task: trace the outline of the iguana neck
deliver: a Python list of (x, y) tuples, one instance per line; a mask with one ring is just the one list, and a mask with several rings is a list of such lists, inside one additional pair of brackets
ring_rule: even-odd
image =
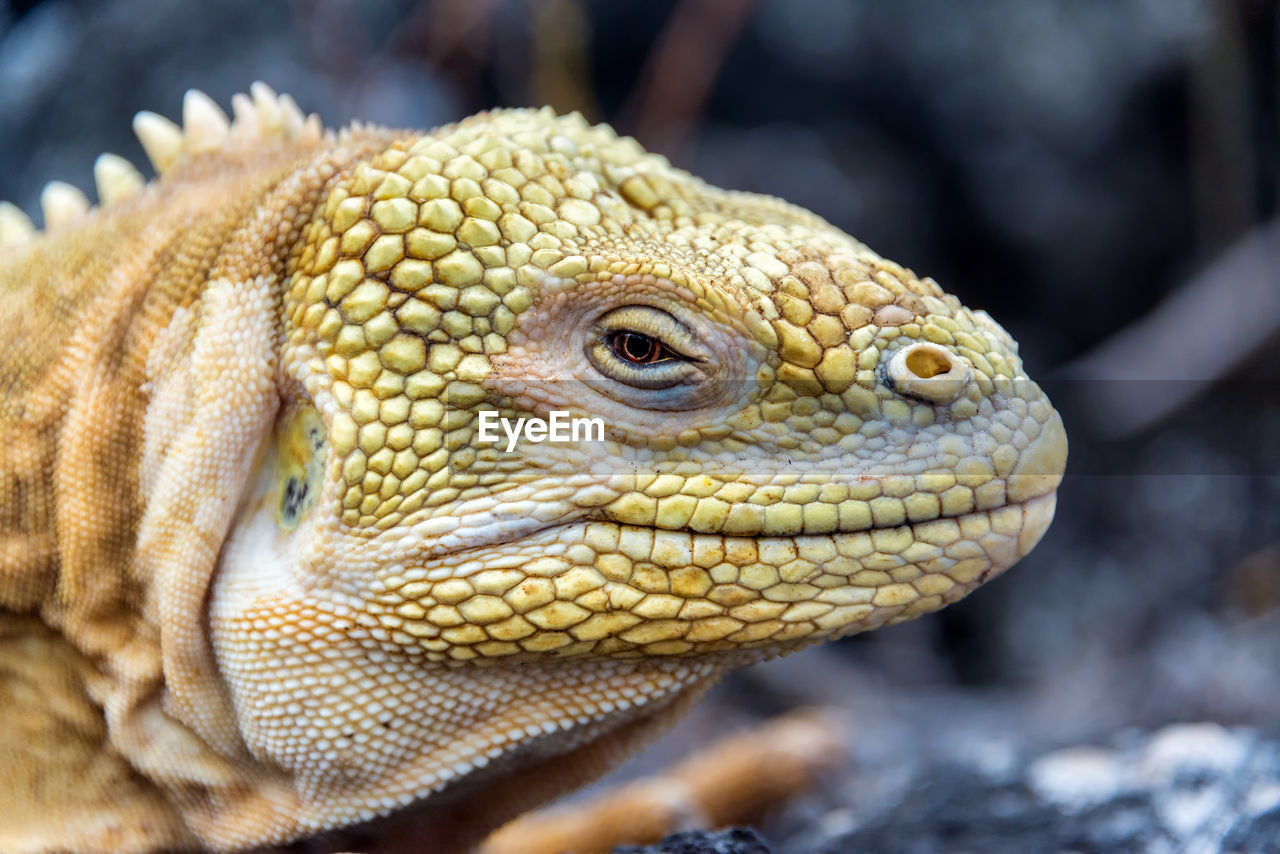
[[(248, 155), (207, 158), (182, 165), (135, 196), (112, 203), (23, 246), (10, 249), (0, 272), (0, 291), (25, 310), (0, 315), (0, 467), (9, 482), (0, 506), (0, 578), (17, 579), (0, 586), (0, 609), (41, 614), (55, 626), (72, 610), (82, 617), (98, 612), (117, 626), (121, 610), (135, 611), (145, 579), (136, 578), (131, 554), (148, 491), (148, 457), (163, 453), (163, 445), (148, 441), (147, 421), (154, 408), (157, 378), (186, 356), (209, 281), (266, 275), (284, 281), (302, 223), (309, 221), (329, 179), (361, 157), (388, 144), (386, 133), (294, 144)], [(293, 228), (264, 231), (282, 209), (292, 211)], [(108, 650), (81, 649), (92, 656)]]

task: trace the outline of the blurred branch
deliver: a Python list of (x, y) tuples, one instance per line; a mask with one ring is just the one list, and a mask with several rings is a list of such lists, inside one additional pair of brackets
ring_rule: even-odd
[(389, 53), (412, 57), (451, 81), (456, 93), (477, 93), (481, 90), (480, 82), (494, 64), (497, 19), (502, 11), (497, 0), (420, 0), (402, 18), (389, 38), (386, 47)]
[(624, 843), (652, 843), (671, 832), (692, 827), (720, 827), (759, 820), (763, 813), (814, 787), (822, 775), (839, 766), (848, 756), (840, 715), (836, 710), (808, 709), (789, 713), (707, 745), (660, 774), (644, 777), (603, 792), (588, 800), (536, 810), (525, 814), (491, 834), (480, 847), (481, 854), (529, 854), (568, 851), (604, 851)]
[(1256, 223), (1251, 189), (1258, 185), (1252, 154), (1250, 79), (1248, 65), (1249, 53), (1243, 30), (1242, 11), (1233, 0), (1218, 0), (1208, 4), (1206, 11), (1214, 17), (1213, 36), (1204, 49), (1191, 53), (1188, 69), (1190, 123), (1188, 132), (1190, 180), (1196, 229), (1203, 245), (1215, 252)]
[(679, 158), (689, 144), (694, 129), (701, 120), (715, 80), (729, 52), (755, 7), (755, 0), (682, 0), (672, 14), (649, 57), (636, 88), (623, 111), (623, 122), (648, 148), (662, 151), (675, 160)]
[[(1105, 380), (1090, 386), (1082, 407), (1098, 434), (1120, 439), (1148, 429), (1219, 381), (1280, 329), (1280, 219), (1255, 229), (1194, 278), (1171, 293), (1154, 310), (1056, 373), (1055, 379)], [(1143, 380), (1175, 380), (1179, 382), (1133, 382)]]
[(532, 106), (549, 105), (561, 114), (578, 110), (590, 121), (600, 120), (592, 85), (593, 76), (587, 49), (590, 42), (590, 22), (580, 0), (529, 0), (533, 23), (532, 44)]
[(427, 15), (421, 30), (426, 37), (426, 58), (437, 66), (460, 63), (467, 69), (480, 69), (488, 59), (492, 49), (494, 17), (498, 10), (496, 0), (435, 0), (414, 10)]

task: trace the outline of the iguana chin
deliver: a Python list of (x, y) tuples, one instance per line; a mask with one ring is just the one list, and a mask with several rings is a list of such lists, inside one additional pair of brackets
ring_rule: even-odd
[[(589, 780), (675, 718), (728, 668), (916, 616), (956, 600), (1030, 551), (1050, 522), (1067, 448), (1059, 416), (1022, 370), (1014, 342), (997, 324), (806, 211), (776, 199), (711, 187), (603, 126), (544, 110), (493, 110), (425, 134), (358, 125), (333, 133), (261, 84), (233, 100), (233, 123), (202, 93), (187, 93), (183, 128), (144, 112), (134, 125), (160, 177), (146, 185), (125, 161), (107, 154), (96, 163), (101, 208), (64, 183), (46, 189), (44, 233), (8, 204), (0, 213), (0, 851), (231, 850), (277, 843), (407, 810), (432, 851), (465, 845), (515, 812)], [(607, 425), (603, 441), (486, 443), (478, 439), (479, 412), (505, 418), (596, 417)]]

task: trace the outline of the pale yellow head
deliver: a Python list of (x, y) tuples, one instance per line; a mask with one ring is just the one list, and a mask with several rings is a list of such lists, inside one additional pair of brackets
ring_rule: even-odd
[[(1027, 553), (1048, 526), (1067, 451), (1060, 420), (1040, 390), (1024, 376), (1013, 342), (998, 325), (809, 213), (779, 200), (712, 188), (604, 127), (538, 110), (486, 113), (426, 135), (357, 129), (316, 141), (328, 160), (306, 159), (319, 184), (309, 216), (279, 192), (285, 222), (303, 222), (298, 240), (281, 235), (282, 347), (263, 362), (277, 377), (263, 395), (275, 424), (219, 556), (208, 600), (209, 643), (234, 721), (232, 744), (243, 744), (288, 796), (277, 838), (368, 819), (452, 787), (481, 803), (490, 791), (509, 809), (587, 779), (673, 716), (731, 666), (924, 613), (956, 600)], [(593, 418), (600, 432), (542, 442), (529, 423)], [(238, 839), (220, 817), (201, 832)]]
[[(1001, 327), (807, 212), (777, 200), (710, 187), (603, 127), (544, 112), (508, 110), (399, 142), (339, 180), (310, 227), (287, 294), (287, 370), (324, 421), (324, 466), (311, 468), (317, 499), (289, 537), (327, 544), (322, 554), (300, 546), (296, 558), (338, 581), (391, 643), (425, 649), (428, 658), (681, 655), (799, 642), (860, 630), (937, 609), (1018, 560), (1049, 522), (1066, 451), (1060, 420), (1038, 388), (1023, 375), (1014, 344)], [(478, 420), (550, 418), (553, 411), (602, 421), (605, 441), (484, 441)]]

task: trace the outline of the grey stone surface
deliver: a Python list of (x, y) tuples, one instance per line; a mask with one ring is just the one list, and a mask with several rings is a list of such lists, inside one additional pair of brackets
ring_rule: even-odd
[(733, 828), (720, 831), (689, 831), (671, 835), (652, 845), (644, 846), (622, 846), (614, 849), (613, 854), (772, 854), (768, 844), (754, 831), (746, 828)]
[[(1215, 724), (1170, 725), (1153, 733), (1122, 732), (1106, 745), (1080, 745), (1022, 758), (955, 754), (921, 763), (893, 786), (895, 793), (867, 802), (850, 801), (807, 822), (806, 827), (775, 847), (780, 854), (875, 851), (890, 854), (943, 851), (955, 854), (1000, 854), (1018, 852), (1142, 852), (1264, 852), (1280, 850), (1280, 744), (1248, 728), (1228, 729)], [(875, 774), (875, 769), (863, 769), (859, 775)]]

